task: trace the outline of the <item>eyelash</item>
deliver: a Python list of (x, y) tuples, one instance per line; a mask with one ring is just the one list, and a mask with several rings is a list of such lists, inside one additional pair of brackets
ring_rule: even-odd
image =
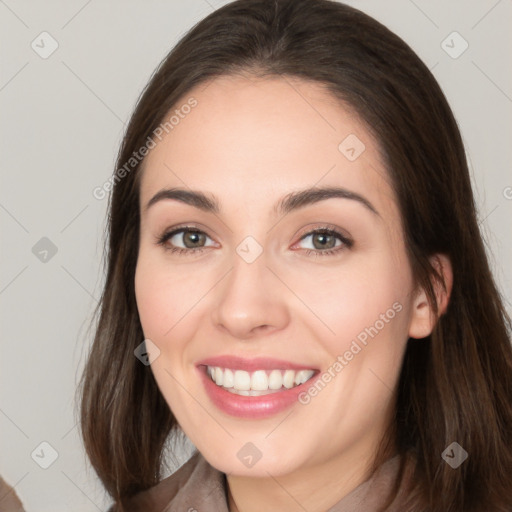
[[(343, 245), (335, 249), (318, 250), (312, 249), (304, 249), (307, 256), (313, 255), (315, 257), (333, 255), (347, 248), (351, 248), (353, 245), (353, 241), (342, 234), (331, 226), (322, 226), (306, 233), (298, 240), (301, 241), (309, 236), (316, 234), (321, 234), (330, 236), (334, 236), (340, 240)], [(177, 247), (169, 247), (167, 244), (168, 240), (178, 233), (190, 232), (207, 235), (202, 231), (192, 226), (181, 226), (156, 238), (156, 243), (164, 248), (164, 250), (180, 255), (189, 255), (203, 252), (204, 248), (195, 248), (189, 249)]]

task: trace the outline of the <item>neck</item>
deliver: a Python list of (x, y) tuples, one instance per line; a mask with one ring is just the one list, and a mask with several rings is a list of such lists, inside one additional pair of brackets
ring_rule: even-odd
[[(321, 465), (304, 467), (295, 472), (279, 476), (257, 477), (227, 475), (228, 491), (228, 503), (230, 512), (258, 512), (262, 510), (279, 510), (283, 512), (321, 512), (327, 510), (337, 503), (370, 477), (370, 458), (359, 457), (354, 453), (331, 459)], [(385, 457), (388, 458), (393, 454), (388, 452)]]

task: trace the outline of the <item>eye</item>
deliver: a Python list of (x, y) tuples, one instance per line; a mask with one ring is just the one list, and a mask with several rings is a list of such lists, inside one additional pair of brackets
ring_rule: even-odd
[(335, 229), (329, 226), (325, 226), (311, 231), (301, 237), (301, 242), (309, 238), (311, 239), (309, 246), (305, 251), (307, 255), (321, 256), (332, 255), (344, 250), (353, 246), (353, 240), (352, 240)]
[[(161, 246), (167, 251), (181, 255), (186, 255), (203, 252), (204, 248), (209, 247), (205, 243), (207, 239), (211, 239), (202, 231), (192, 226), (182, 226), (169, 231), (165, 232), (156, 239), (156, 243)], [(311, 237), (310, 248), (305, 248), (306, 255), (322, 256), (335, 254), (347, 248), (351, 248), (354, 242), (349, 238), (330, 226), (324, 226), (308, 232), (300, 238), (301, 242)], [(212, 242), (209, 246), (214, 246), (216, 245)]]
[[(156, 243), (162, 246), (165, 250), (182, 255), (202, 252), (206, 245), (203, 245), (209, 237), (202, 231), (192, 226), (183, 226), (170, 231), (166, 232), (157, 238)], [(180, 242), (183, 246), (179, 246)]]

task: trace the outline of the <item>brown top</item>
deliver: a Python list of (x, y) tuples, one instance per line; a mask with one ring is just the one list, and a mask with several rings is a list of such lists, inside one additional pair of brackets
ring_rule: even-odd
[[(180, 468), (174, 473), (153, 487), (123, 502), (123, 512), (229, 512), (227, 496), (227, 488), (226, 475), (210, 465), (199, 452), (195, 452), (193, 456)], [(383, 463), (372, 477), (357, 487), (326, 512), (377, 512), (378, 507), (382, 505), (395, 481), (398, 472), (400, 459), (398, 455)], [(391, 512), (401, 512), (405, 511), (403, 490), (387, 511)], [(119, 509), (113, 504), (107, 512), (118, 512)]]
[(23, 506), (14, 489), (8, 484), (0, 476), (0, 511), (5, 512), (25, 512)]

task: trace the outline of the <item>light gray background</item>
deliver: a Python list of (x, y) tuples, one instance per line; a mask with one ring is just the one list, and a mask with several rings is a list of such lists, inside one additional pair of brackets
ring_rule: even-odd
[[(85, 458), (73, 413), (75, 389), (91, 337), (85, 329), (101, 289), (102, 277), (100, 265), (107, 200), (95, 200), (91, 191), (110, 177), (123, 130), (141, 90), (160, 61), (186, 30), (225, 1), (203, 0), (178, 1), (90, 0), (31, 2), (0, 0), (1, 62), (0, 80), (2, 185), (0, 190), (1, 254), (0, 297), (1, 312), (0, 473), (16, 488), (28, 511), (104, 511), (110, 503)], [(492, 256), (492, 264), (510, 312), (512, 243), (511, 239), (512, 187), (511, 163), (512, 101), (511, 41), (512, 2), (508, 0), (393, 0), (355, 0), (348, 2), (380, 20), (407, 41), (433, 71), (452, 105), (467, 147), (481, 223)], [(43, 440), (51, 444), (59, 456), (48, 469), (41, 469), (30, 456)], [(448, 55), (440, 44), (455, 30), (469, 43), (469, 47), (457, 60)], [(30, 47), (45, 30), (58, 42), (58, 49), (45, 60)], [(31, 250), (43, 236), (53, 241), (59, 252), (43, 263)], [(448, 38), (448, 44), (460, 50), (461, 40)]]

